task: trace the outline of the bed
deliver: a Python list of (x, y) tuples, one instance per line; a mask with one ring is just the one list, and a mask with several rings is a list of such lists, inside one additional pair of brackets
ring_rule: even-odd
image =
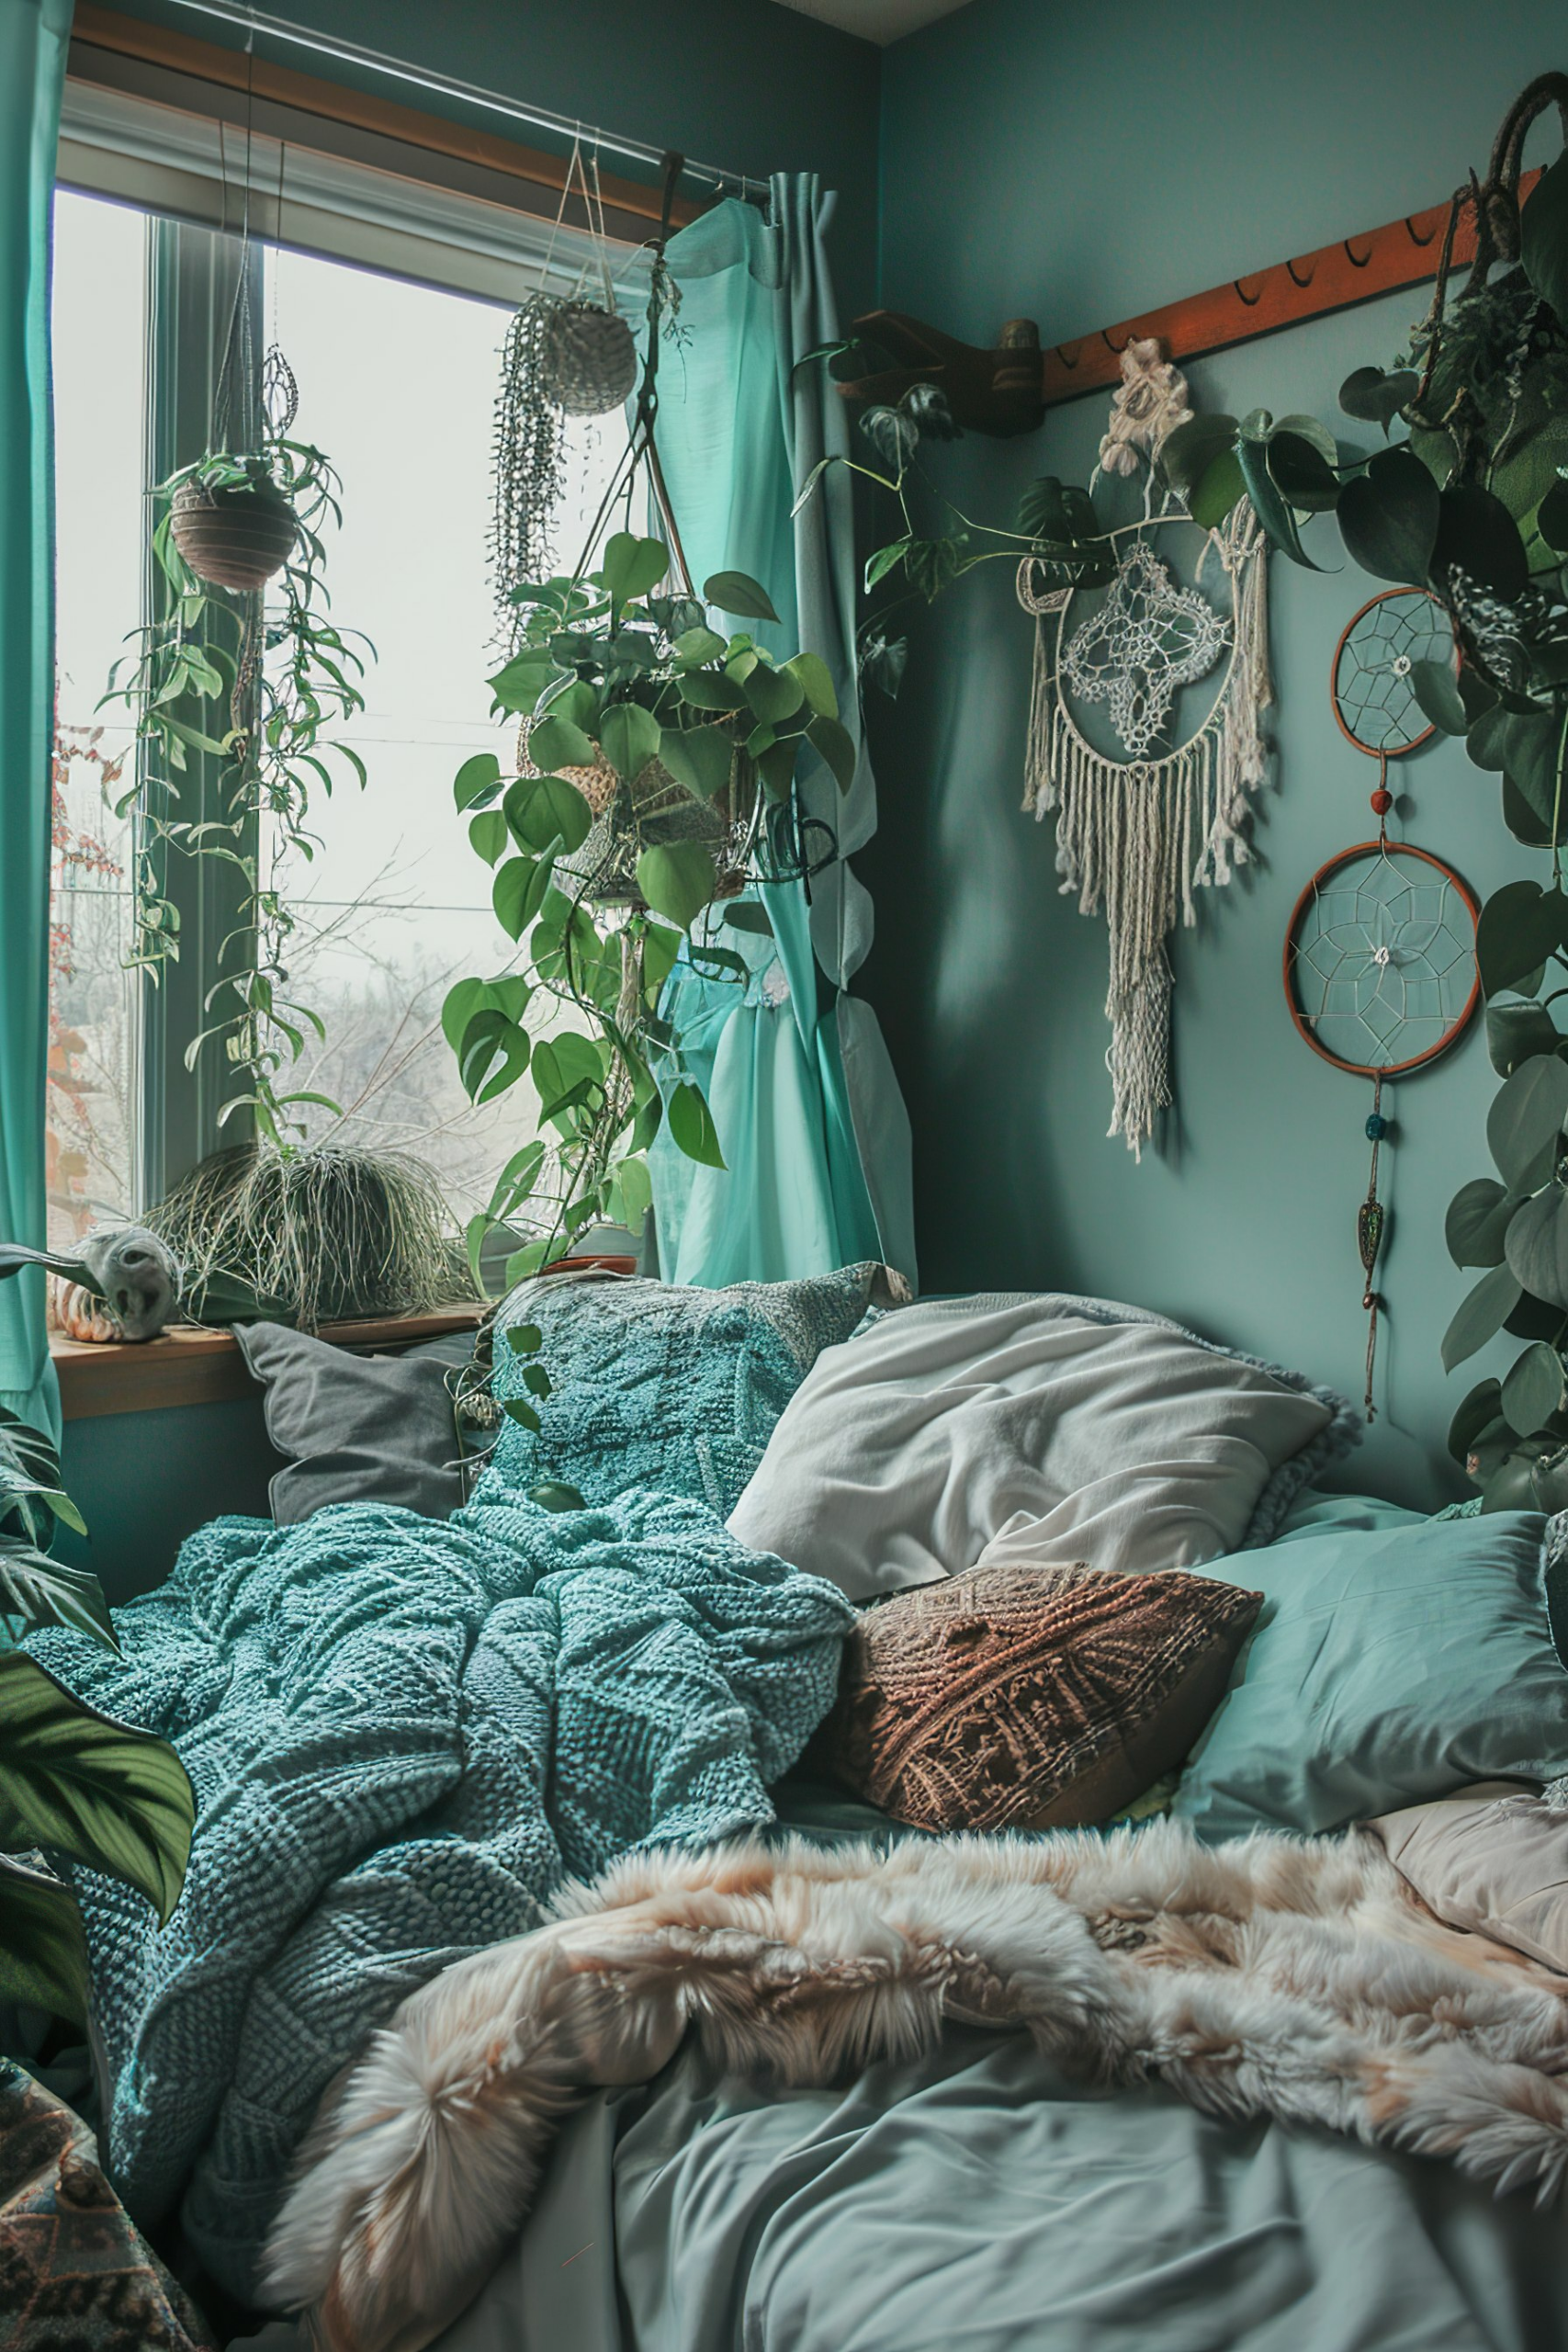
[[(179, 1639), (211, 1641), (213, 1592), (248, 1639), (271, 1611), (333, 1682), (331, 1736), (389, 1658), (418, 1653), (423, 1715), (404, 1697), (393, 1764), (376, 1804), (320, 1861), (317, 1897), (299, 1938), (232, 1965), (236, 1856), (264, 1871), (281, 1815), (233, 1843), (232, 1745), (186, 1895), (186, 1945), (171, 1959), (103, 1888), (85, 1890), (127, 2169), (141, 2167), (141, 2219), (166, 2220), (196, 2167), (184, 2214), (215, 2272), (243, 2280), (318, 2090), (404, 1996), (463, 1953), (536, 1928), (541, 1884), (597, 1867), (592, 1818), (609, 1801), (581, 1760), (599, 1737), (599, 1691), (561, 1604), (547, 1666), (536, 1645), (541, 1594), (603, 1593), (659, 1555), (657, 1617), (639, 1621), (640, 1657), (675, 1663), (648, 1718), (666, 1720), (645, 1811), (608, 1821), (608, 1850), (767, 1825), (829, 1850), (868, 1838), (881, 1849), (925, 1834), (823, 1778), (800, 1721), (822, 1718), (848, 1610), (825, 1580), (793, 1577), (802, 1521), (842, 1530), (829, 1462), (826, 1506), (804, 1505), (799, 1448), (821, 1463), (814, 1398), (863, 1340), (874, 1272), (860, 1268), (804, 1297), (675, 1299), (676, 1343), (646, 1295), (600, 1313), (528, 1303), (570, 1361), (555, 1422), (510, 1424), (488, 1476), (513, 1498), (540, 1482), (583, 1492), (582, 1518), (458, 1514), (445, 1532), (362, 1505), (279, 1532), (236, 1521), (186, 1567)], [(952, 2026), (923, 2057), (883, 2060), (828, 2087), (780, 2090), (681, 2051), (652, 2080), (592, 2095), (564, 2124), (529, 2218), (439, 2344), (448, 2352), (912, 2352), (939, 2346), (1306, 2352), (1463, 2347), (1533, 2352), (1568, 2341), (1568, 2278), (1559, 2207), (1498, 2198), (1447, 2165), (1303, 2126), (1204, 2115), (1164, 2088), (1097, 2091), (1018, 2035)], [(1093, 1550), (1110, 1576), (1168, 1573), (1262, 1601), (1261, 1634), (1176, 1792), (1202, 1837), (1261, 1825), (1311, 1832), (1365, 1818), (1373, 1801), (1416, 1804), (1494, 1774), (1537, 1788), (1568, 1765), (1567, 1544), (1528, 1513), (1442, 1521), (1311, 1486), (1354, 1436), (1353, 1416), (1310, 1384), (1177, 1334), (1213, 1393), (1190, 1445), (1190, 1491), (1158, 1498), (1131, 1473), (1127, 1432), (1148, 1402), (1132, 1363), (1169, 1391), (1174, 1326), (1099, 1301), (1057, 1306), (1045, 1351), (1078, 1382), (1099, 1342), (1122, 1350), (1085, 1422), (1112, 1458), (1102, 1478), (1056, 1464), (1048, 1490), (998, 1477), (981, 1515), (940, 1537), (958, 1553)], [(168, 1618), (177, 1578), (125, 1630), (135, 1718), (192, 1703), (201, 1673), (136, 1637)], [(466, 1594), (511, 1546), (550, 1555), (479, 1630), (427, 1603), (436, 1583)], [(210, 2022), (214, 1957), (230, 1982), (209, 2110), (191, 2116), (176, 2058)], [(376, 1602), (355, 1598), (353, 1657), (324, 1647), (321, 1615), (355, 1544)], [(324, 1776), (334, 1825), (388, 1739), (380, 1713)], [(1271, 1670), (1321, 1729), (1276, 1770)], [(549, 1702), (505, 1764), (488, 1707), (547, 1687)], [(750, 1711), (743, 1724), (686, 1639), (699, 1620)], [(352, 1994), (309, 2010), (300, 1991), (353, 1950)], [(888, 1548), (893, 1588), (922, 1588), (931, 1536)], [(1421, 1705), (1404, 1706), (1391, 1673), (1394, 1647), (1420, 1657)], [(1262, 1390), (1273, 1419), (1239, 1437), (1223, 1415)], [(214, 1714), (193, 1727), (192, 1772), (211, 1781)], [(307, 2339), (281, 2320), (243, 2341), (282, 2351)], [(966, 1383), (1011, 1415), (1026, 1381)], [(737, 1649), (736, 1578), (763, 1574)], [(945, 1310), (903, 1326), (909, 1347), (963, 1318)], [(956, 1506), (972, 1516), (990, 1472), (977, 1455)], [(1019, 1302), (985, 1302), (1013, 1339)], [(258, 1689), (276, 1668), (258, 1648), (246, 1669)], [(443, 1683), (443, 1643), (466, 1662)], [(1053, 1407), (1051, 1445), (1073, 1418)]]

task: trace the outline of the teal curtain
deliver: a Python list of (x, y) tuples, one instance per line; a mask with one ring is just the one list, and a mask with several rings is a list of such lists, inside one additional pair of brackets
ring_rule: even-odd
[[(915, 1280), (908, 1121), (873, 1011), (848, 988), (872, 941), (871, 901), (844, 860), (875, 830), (875, 790), (863, 743), (852, 790), (844, 797), (814, 754), (802, 762), (801, 805), (838, 849), (823, 872), (761, 888), (773, 938), (725, 929), (719, 934), (751, 967), (749, 985), (711, 980), (683, 966), (671, 979), (669, 1005), (694, 1071), (707, 1091), (728, 1169), (695, 1168), (661, 1136), (651, 1153), (660, 1267), (665, 1279), (705, 1284), (787, 1278), (877, 1256)], [(660, 447), (678, 528), (694, 582), (723, 568), (745, 571), (766, 585), (781, 620), (756, 632), (776, 651), (815, 650), (833, 672), (844, 721), (859, 738), (853, 639), (855, 578), (849, 482), (838, 475), (794, 518), (795, 491), (821, 456), (848, 447), (842, 405), (819, 368), (795, 374), (796, 360), (838, 332), (823, 242), (833, 202), (812, 175), (781, 175), (773, 182), (771, 219), (738, 200), (722, 203), (671, 242), (668, 262), (682, 296), (672, 348), (660, 366)]]
[[(41, 1246), (45, 1238), (44, 1145), (53, 669), (52, 450), (49, 314), (51, 204), (62, 90), (72, 10), (69, 0), (0, 0), (0, 1238)], [(58, 1397), (46, 1342), (42, 1273), (30, 1272), (0, 1285), (0, 1402), (58, 1435)]]

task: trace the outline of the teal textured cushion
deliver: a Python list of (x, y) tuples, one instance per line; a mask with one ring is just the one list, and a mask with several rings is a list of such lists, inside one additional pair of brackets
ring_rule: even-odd
[(823, 1275), (778, 1283), (742, 1283), (716, 1290), (639, 1279), (540, 1277), (518, 1286), (497, 1312), (494, 1342), (494, 1395), (533, 1403), (523, 1379), (524, 1363), (505, 1341), (509, 1328), (534, 1323), (544, 1336), (540, 1355), (554, 1388), (541, 1407), (538, 1435), (508, 1418), (479, 1491), (480, 1499), (554, 1480), (574, 1487), (595, 1507), (637, 1487), (705, 1503), (726, 1521), (757, 1467), (774, 1425), (821, 1351), (848, 1340), (871, 1306), (894, 1305), (902, 1288), (882, 1265), (868, 1261)]
[(1568, 1679), (1554, 1640), (1568, 1625), (1568, 1524), (1527, 1512), (1498, 1512), (1475, 1519), (1364, 1528), (1305, 1526), (1271, 1545), (1207, 1566), (1205, 1575), (1264, 1591), (1265, 1602), (1224, 1701), (1184, 1772), (1171, 1810), (1211, 1841), (1260, 1828), (1325, 1832), (1491, 1778), (1550, 1779), (1568, 1765)]

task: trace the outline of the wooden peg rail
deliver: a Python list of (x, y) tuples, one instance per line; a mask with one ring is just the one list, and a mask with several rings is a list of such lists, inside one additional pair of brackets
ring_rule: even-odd
[[(1041, 349), (1038, 326), (1029, 320), (1010, 322), (993, 350), (968, 345), (903, 314), (877, 311), (854, 321), (854, 331), (886, 349), (898, 366), (839, 387), (851, 401), (895, 401), (915, 382), (936, 382), (946, 393), (954, 420), (965, 429), (1002, 436), (1035, 430), (1048, 408), (1112, 386), (1119, 380), (1121, 354), (1130, 339), (1155, 338), (1180, 364), (1436, 277), (1450, 207), (1446, 202), (1372, 231), (1362, 232), (1083, 337)], [(1474, 221), (1467, 210), (1455, 234), (1454, 265), (1464, 267), (1475, 255)], [(1523, 199), (1541, 175), (1522, 175), (1518, 192)]]

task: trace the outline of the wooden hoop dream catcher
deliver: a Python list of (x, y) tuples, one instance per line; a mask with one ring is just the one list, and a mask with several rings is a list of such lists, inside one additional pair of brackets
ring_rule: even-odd
[(1385, 1083), (1429, 1066), (1459, 1041), (1481, 998), (1476, 944), (1479, 906), (1462, 876), (1433, 853), (1389, 836), (1388, 763), (1415, 750), (1432, 735), (1410, 681), (1416, 661), (1452, 658), (1452, 632), (1439, 605), (1422, 589), (1395, 589), (1372, 599), (1351, 618), (1337, 647), (1329, 686), (1337, 720), (1348, 743), (1379, 762), (1378, 785), (1370, 797), (1378, 835), (1343, 849), (1318, 869), (1296, 900), (1283, 946), (1283, 980), (1290, 1015), (1302, 1040), (1334, 1068), (1372, 1082), (1372, 1105), (1364, 1125), (1372, 1148), (1368, 1190), (1357, 1214), (1357, 1241), (1363, 1274), (1362, 1306), (1369, 1316), (1365, 1408), (1373, 1419), (1373, 1376), (1380, 1297), (1373, 1281), (1388, 1223), (1378, 1188), (1380, 1149), (1390, 1131), (1382, 1102)]

